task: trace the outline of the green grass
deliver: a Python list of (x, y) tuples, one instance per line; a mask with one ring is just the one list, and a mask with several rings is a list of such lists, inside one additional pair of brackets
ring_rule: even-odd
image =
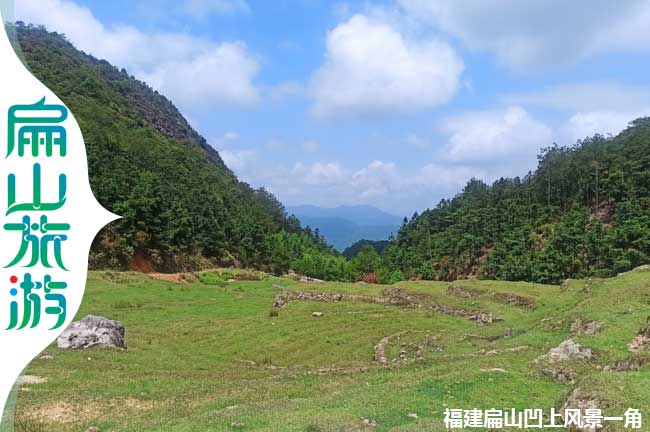
[[(354, 302), (292, 302), (275, 316), (269, 312), (281, 285), (303, 291), (381, 295), (386, 286), (333, 283), (302, 284), (277, 278), (221, 283), (228, 279), (211, 272), (199, 277), (202, 282), (183, 284), (158, 281), (133, 273), (91, 273), (79, 317), (94, 313), (124, 322), (129, 351), (105, 350), (63, 351), (50, 346), (51, 360), (34, 359), (25, 374), (47, 377), (49, 381), (20, 392), (18, 404), (18, 430), (83, 431), (94, 425), (102, 431), (154, 431), (177, 432), (212, 431), (364, 431), (362, 417), (376, 421), (376, 431), (445, 430), (442, 423), (444, 408), (559, 408), (576, 385), (604, 400), (606, 415), (621, 415), (627, 407), (647, 408), (650, 404), (650, 369), (647, 365), (637, 372), (605, 372), (601, 369), (610, 362), (628, 357), (627, 344), (650, 315), (650, 272), (634, 271), (610, 280), (571, 281), (563, 287), (492, 281), (458, 281), (459, 285), (483, 289), (480, 296), (467, 298), (448, 295), (446, 282), (402, 282), (395, 286), (427, 297), (430, 302), (493, 313), (504, 320), (482, 328), (467, 319), (428, 311)], [(572, 336), (576, 341), (593, 349), (596, 357), (590, 362), (568, 365), (579, 374), (574, 385), (556, 383), (542, 375), (533, 360), (569, 337), (570, 323), (578, 317), (603, 321), (602, 331), (595, 336)], [(411, 330), (388, 347), (389, 358), (398, 357), (401, 343), (423, 345), (424, 359), (402, 365), (379, 366), (373, 359), (373, 347), (384, 337)], [(493, 293), (514, 293), (534, 299), (535, 309), (501, 303)], [(502, 336), (505, 327), (514, 328), (514, 336), (490, 341), (471, 336)], [(504, 368), (506, 373), (485, 371), (494, 368)], [(311, 316), (316, 310), (324, 313), (319, 319)]]

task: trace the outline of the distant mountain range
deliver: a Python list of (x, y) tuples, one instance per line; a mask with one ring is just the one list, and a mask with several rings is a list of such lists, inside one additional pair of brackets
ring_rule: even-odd
[(352, 206), (341, 206), (333, 208), (326, 208), (310, 205), (288, 207), (287, 211), (298, 218), (303, 226), (309, 226), (313, 229), (318, 229), (337, 250), (342, 251), (359, 240), (385, 240), (392, 234), (396, 234), (402, 222), (402, 218), (371, 206), (364, 205)]

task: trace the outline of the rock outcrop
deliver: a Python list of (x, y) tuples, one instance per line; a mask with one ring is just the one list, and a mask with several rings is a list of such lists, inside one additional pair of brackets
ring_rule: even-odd
[(58, 347), (64, 349), (82, 349), (94, 347), (111, 347), (123, 349), (127, 348), (124, 337), (125, 333), (124, 326), (118, 321), (111, 320), (104, 317), (89, 315), (79, 321), (71, 323), (69, 327), (61, 334), (57, 340)]
[(551, 349), (547, 354), (539, 358), (538, 360), (545, 360), (551, 363), (556, 363), (568, 361), (575, 361), (588, 360), (592, 358), (592, 353), (591, 349), (583, 347), (572, 340), (568, 339), (555, 348)]

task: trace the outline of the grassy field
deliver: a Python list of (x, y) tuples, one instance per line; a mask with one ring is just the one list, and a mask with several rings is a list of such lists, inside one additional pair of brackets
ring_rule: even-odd
[[(484, 281), (457, 281), (461, 292), (448, 292), (448, 282), (406, 282), (391, 286), (416, 295), (422, 302), (490, 313), (502, 320), (483, 326), (464, 317), (445, 314), (426, 309), (352, 301), (332, 302), (292, 301), (283, 309), (271, 308), (283, 286), (295, 291), (382, 295), (386, 286), (333, 283), (302, 283), (273, 277), (220, 284), (209, 273), (194, 283), (167, 282), (132, 273), (91, 273), (79, 318), (92, 313), (124, 322), (128, 351), (105, 349), (63, 351), (51, 346), (46, 352), (53, 358), (34, 360), (24, 374), (48, 379), (44, 384), (23, 385), (18, 398), (18, 431), (84, 431), (95, 426), (100, 431), (154, 431), (177, 432), (214, 431), (430, 431), (444, 430), (444, 408), (559, 408), (575, 388), (600, 401), (606, 415), (621, 415), (629, 407), (650, 408), (650, 364), (637, 371), (613, 372), (603, 370), (611, 362), (645, 354), (631, 354), (626, 346), (650, 316), (650, 271), (637, 270), (613, 279), (566, 282), (562, 287), (519, 283)], [(575, 373), (574, 383), (560, 383), (544, 375), (534, 360), (569, 337), (594, 351), (593, 360), (561, 365)], [(596, 335), (570, 335), (570, 325), (577, 318), (601, 321), (603, 327)], [(373, 360), (375, 345), (388, 336), (385, 365)], [(509, 304), (512, 293), (531, 304)], [(503, 337), (505, 327), (514, 329), (512, 337)], [(395, 361), (402, 350), (406, 353), (405, 361)], [(323, 317), (312, 317), (312, 312), (323, 312)]]

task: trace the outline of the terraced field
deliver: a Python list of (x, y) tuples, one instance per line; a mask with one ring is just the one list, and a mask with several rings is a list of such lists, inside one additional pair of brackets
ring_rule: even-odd
[[(214, 272), (163, 281), (134, 273), (91, 273), (80, 317), (91, 314), (119, 320), (126, 326), (127, 351), (104, 349), (66, 351), (51, 347), (24, 372), (29, 377), (19, 386), (17, 431), (159, 431), (172, 432), (217, 431), (442, 431), (445, 408), (544, 408), (561, 408), (568, 399), (579, 405), (597, 404), (608, 415), (621, 415), (629, 407), (645, 410), (650, 406), (650, 369), (643, 330), (650, 312), (650, 271), (639, 269), (612, 279), (569, 281), (562, 286), (490, 281), (406, 282), (390, 286), (331, 283), (302, 283), (287, 279), (263, 276), (258, 280), (238, 280), (222, 283)], [(568, 338), (591, 350), (591, 359), (554, 362), (539, 358)], [(624, 429), (622, 423), (608, 423), (608, 430)]]

